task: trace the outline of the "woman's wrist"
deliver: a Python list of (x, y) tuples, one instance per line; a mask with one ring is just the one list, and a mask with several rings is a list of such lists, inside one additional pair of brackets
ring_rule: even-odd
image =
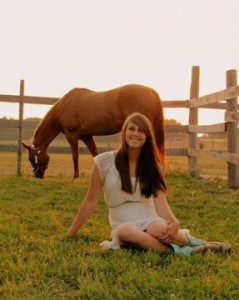
[(174, 228), (175, 226), (175, 229), (179, 230), (180, 226), (180, 224), (178, 220), (174, 220), (171, 224)]
[(76, 231), (75, 231), (70, 228), (67, 232), (66, 235), (69, 237), (73, 237), (76, 233)]

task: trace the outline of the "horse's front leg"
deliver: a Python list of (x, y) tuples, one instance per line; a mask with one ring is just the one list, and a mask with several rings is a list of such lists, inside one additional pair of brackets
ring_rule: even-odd
[(92, 136), (86, 136), (82, 138), (82, 140), (85, 144), (89, 150), (91, 154), (93, 157), (99, 154), (99, 153), (94, 140)]
[(79, 178), (79, 154), (78, 141), (78, 137), (75, 136), (70, 134), (71, 133), (66, 132), (65, 134), (68, 141), (71, 147), (72, 156), (74, 168), (74, 174), (73, 178)]

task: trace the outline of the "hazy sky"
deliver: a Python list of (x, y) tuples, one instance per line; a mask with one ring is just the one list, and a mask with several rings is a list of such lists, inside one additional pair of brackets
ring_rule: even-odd
[[(20, 79), (25, 79), (25, 95), (60, 97), (74, 87), (84, 87), (99, 91), (111, 89), (129, 83), (138, 83), (150, 86), (157, 90), (163, 100), (180, 99), (188, 99), (190, 87), (191, 69), (194, 64), (201, 67), (200, 95), (208, 94), (226, 88), (226, 70), (239, 68), (239, 0), (233, 0), (46, 0), (0, 0), (0, 94), (19, 94)], [(199, 123), (204, 124), (223, 122), (223, 112), (203, 110), (199, 115)], [(43, 117), (50, 106), (25, 105), (24, 117)], [(18, 109), (17, 105), (0, 102), (0, 117), (18, 117)], [(170, 109), (165, 112), (166, 118), (174, 118), (184, 124), (188, 122), (187, 111), (182, 109)]]

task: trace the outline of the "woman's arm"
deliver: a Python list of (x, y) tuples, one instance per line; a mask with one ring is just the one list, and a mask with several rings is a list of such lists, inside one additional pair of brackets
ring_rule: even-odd
[(154, 203), (155, 209), (158, 215), (164, 219), (168, 222), (168, 228), (166, 232), (164, 234), (164, 239), (161, 241), (167, 242), (171, 241), (174, 237), (178, 231), (180, 226), (178, 219), (176, 218), (171, 209), (169, 204), (168, 203), (165, 192), (161, 191), (160, 190), (157, 197), (154, 197)]
[(71, 226), (67, 232), (67, 236), (71, 237), (74, 236), (90, 216), (94, 210), (97, 204), (100, 192), (101, 192), (102, 185), (98, 169), (96, 165), (94, 164), (91, 176), (90, 183), (87, 193), (79, 210)]
[(157, 197), (154, 197), (154, 201), (155, 209), (158, 215), (170, 223), (178, 223), (179, 225), (179, 222), (173, 213), (168, 203), (165, 192), (161, 191), (160, 190)]

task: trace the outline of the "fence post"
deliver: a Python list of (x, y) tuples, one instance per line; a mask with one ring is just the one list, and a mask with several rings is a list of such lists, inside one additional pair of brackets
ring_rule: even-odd
[(20, 88), (19, 105), (19, 128), (18, 141), (18, 145), (17, 162), (17, 175), (19, 176), (21, 175), (21, 171), (22, 153), (22, 149), (21, 145), (22, 141), (22, 134), (23, 122), (24, 100), (23, 102), (24, 94), (24, 80), (21, 80), (20, 83)]
[[(199, 87), (200, 71), (200, 67), (198, 66), (193, 66), (192, 69), (191, 79), (190, 94), (190, 99), (196, 98), (199, 97)], [(197, 168), (197, 158), (194, 156), (190, 156), (189, 154), (188, 159), (188, 163), (189, 171), (191, 175), (197, 177), (199, 176)], [(189, 125), (198, 125), (198, 108), (190, 108), (189, 106)], [(188, 148), (195, 149), (197, 148), (197, 133), (189, 132), (188, 137)]]
[[(239, 147), (238, 126), (238, 122), (227, 122), (226, 126), (227, 130), (227, 151), (230, 153), (239, 154)], [(227, 162), (228, 168), (228, 183), (229, 187), (235, 188), (239, 186), (239, 165), (234, 164)], [(226, 82), (227, 88), (231, 87), (232, 86), (237, 85), (237, 71), (235, 70), (228, 70), (226, 73)], [(238, 108), (237, 107), (237, 97), (227, 100), (227, 112), (237, 112)]]

